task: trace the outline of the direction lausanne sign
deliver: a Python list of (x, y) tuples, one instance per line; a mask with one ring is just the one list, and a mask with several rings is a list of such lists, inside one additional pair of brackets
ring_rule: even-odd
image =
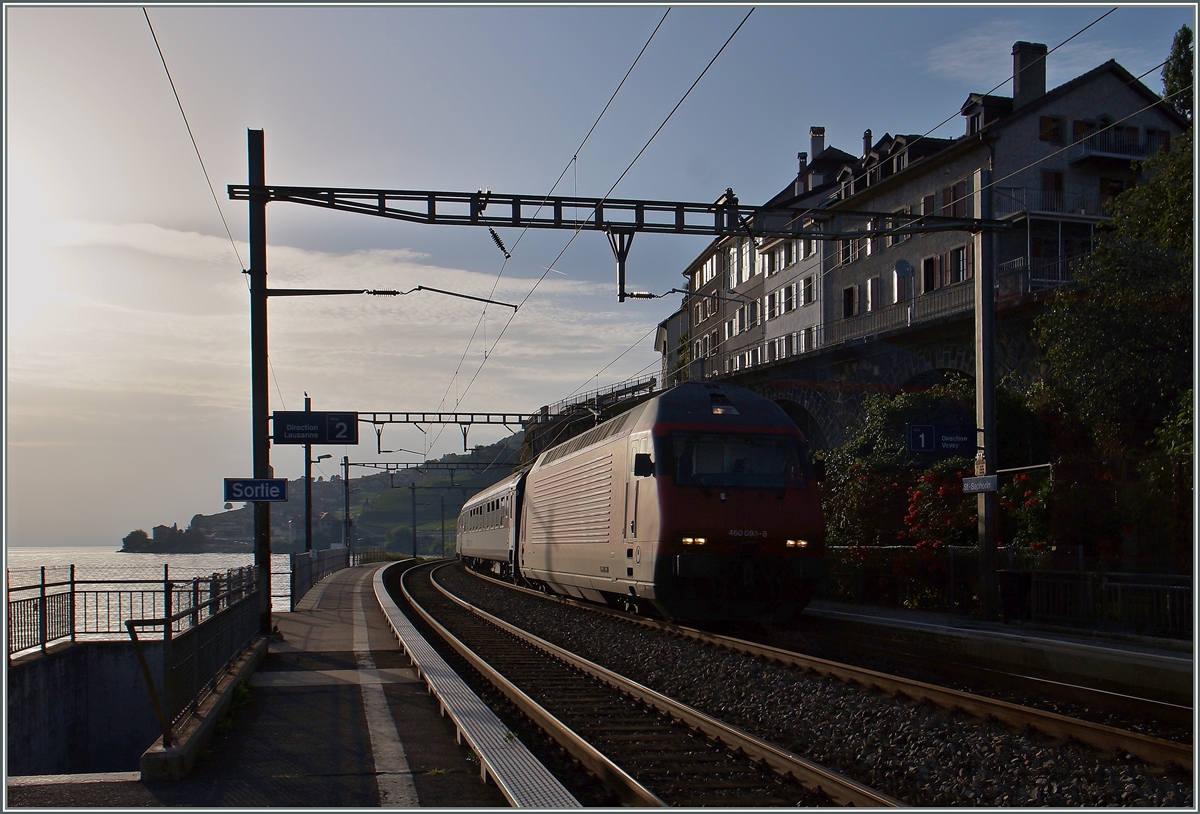
[(250, 478), (246, 479), (226, 478), (224, 482), (224, 502), (280, 502), (287, 501), (287, 479), (258, 479)]
[(272, 414), (273, 430), (273, 444), (319, 444), (358, 445), (358, 412), (276, 411)]

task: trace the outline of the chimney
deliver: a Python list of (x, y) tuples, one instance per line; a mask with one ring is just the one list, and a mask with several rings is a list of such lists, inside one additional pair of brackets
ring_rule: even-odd
[(800, 152), (797, 154), (799, 169), (799, 173), (803, 173), (807, 166), (808, 152)]
[(866, 158), (870, 152), (872, 144), (872, 131), (868, 129), (863, 132), (863, 158)]
[(1018, 109), (1044, 95), (1046, 91), (1046, 58), (1048, 50), (1045, 44), (1018, 41), (1012, 47), (1013, 65), (1013, 110)]
[(810, 139), (811, 143), (810, 148), (811, 155), (814, 162), (825, 149), (825, 127), (810, 127)]

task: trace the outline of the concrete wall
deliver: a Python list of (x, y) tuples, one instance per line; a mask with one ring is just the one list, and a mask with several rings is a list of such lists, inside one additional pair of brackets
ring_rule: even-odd
[[(7, 727), (7, 772), (9, 776), (138, 770), (141, 754), (162, 734), (131, 642), (113, 641), (70, 644), (14, 660), (8, 668)], [(156, 683), (161, 681), (162, 643), (146, 642), (142, 645)]]

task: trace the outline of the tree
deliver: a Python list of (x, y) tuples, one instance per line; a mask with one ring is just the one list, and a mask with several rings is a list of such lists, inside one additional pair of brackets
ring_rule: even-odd
[(1164, 94), (1169, 104), (1190, 122), (1192, 120), (1194, 91), (1193, 86), (1193, 31), (1185, 24), (1175, 35), (1169, 57), (1163, 68), (1162, 75), (1164, 86)]
[(1141, 163), (1148, 180), (1117, 197), (1111, 208), (1112, 227), (1098, 238), (1095, 251), (1073, 267), (1075, 284), (1059, 290), (1046, 313), (1036, 320), (1037, 334), (1048, 366), (1047, 387), (1053, 400), (1061, 404), (1088, 434), (1100, 452), (1116, 456), (1143, 449), (1163, 422), (1173, 414), (1181, 394), (1192, 385), (1193, 266), (1192, 135), (1190, 130), (1174, 140), (1170, 152), (1160, 152)]

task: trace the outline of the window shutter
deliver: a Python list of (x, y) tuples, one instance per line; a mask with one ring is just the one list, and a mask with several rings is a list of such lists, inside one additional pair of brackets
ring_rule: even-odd
[(964, 260), (964, 279), (972, 279), (974, 267), (973, 266), (973, 250), (974, 246), (973, 241), (965, 245)]

